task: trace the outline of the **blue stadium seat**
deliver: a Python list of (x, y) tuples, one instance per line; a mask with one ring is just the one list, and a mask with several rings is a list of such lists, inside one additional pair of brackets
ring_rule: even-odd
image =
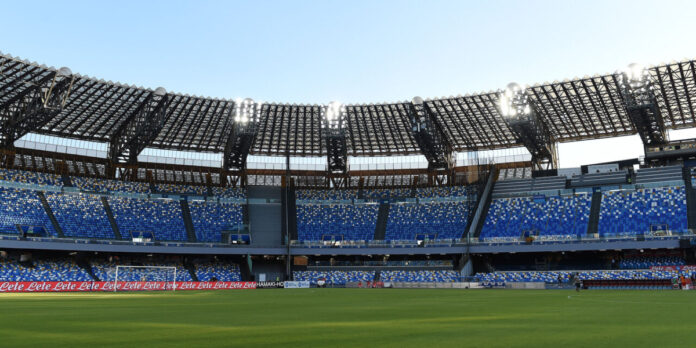
[(222, 198), (245, 199), (246, 199), (247, 195), (246, 193), (246, 189), (241, 188), (223, 187), (218, 187), (216, 186), (211, 188), (214, 196)]
[(43, 186), (64, 186), (61, 177), (57, 175), (38, 172), (33, 172), (20, 170), (6, 169), (0, 168), (0, 180)]
[(242, 205), (230, 203), (222, 203), (199, 201), (190, 201), (189, 206), (193, 225), (198, 241), (205, 242), (221, 242), (221, 232), (225, 230), (229, 231), (243, 223), (243, 216)]
[(220, 281), (241, 281), (241, 273), (238, 265), (234, 264), (212, 263), (203, 263), (201, 264), (197, 264), (195, 269), (196, 275), (199, 281), (209, 281), (214, 278)]
[[(578, 272), (578, 277), (583, 280), (667, 280), (676, 278), (682, 275), (689, 277), (696, 272), (688, 271), (669, 271), (647, 270), (595, 270), (593, 271), (584, 271)], [(507, 272), (477, 273), (474, 278), (480, 282), (536, 282), (557, 283), (559, 275), (564, 283), (570, 282), (572, 278), (573, 272), (563, 271), (526, 271), (524, 272)]]
[(160, 193), (183, 194), (201, 195), (202, 196), (207, 194), (207, 186), (197, 185), (198, 186), (190, 185), (164, 184), (155, 184), (156, 192)]
[(507, 239), (520, 239), (526, 230), (541, 239), (576, 238), (587, 233), (591, 204), (591, 194), (578, 194), (576, 195), (548, 197), (542, 201), (529, 197), (505, 198), (497, 198), (492, 201), (480, 236), (481, 240), (491, 241)]
[(357, 190), (342, 190), (335, 189), (331, 190), (296, 190), (296, 198), (300, 200), (352, 200), (357, 198)]
[(18, 234), (17, 225), (26, 226), (35, 226), (44, 228), (51, 236), (58, 236), (52, 224), (42, 205), (41, 201), (35, 192), (30, 190), (5, 188), (0, 188), (0, 233), (7, 234)]
[(46, 199), (65, 236), (82, 238), (105, 239), (114, 239), (115, 235), (112, 229), (105, 210), (99, 196), (87, 194), (66, 194), (46, 192)]
[(150, 200), (119, 197), (109, 197), (108, 200), (113, 212), (114, 218), (124, 239), (130, 239), (132, 232), (152, 232), (157, 240), (166, 241), (187, 241), (187, 236), (183, 220), (180, 202), (176, 200), (160, 199), (154, 199)]
[(299, 281), (310, 281), (311, 284), (316, 285), (318, 280), (322, 279), (326, 280), (326, 284), (335, 285), (344, 285), (349, 282), (359, 282), (374, 281), (374, 271), (337, 271), (333, 270), (331, 271), (294, 271), (293, 274), (294, 280)]
[(460, 276), (458, 271), (451, 270), (384, 270), (380, 272), (380, 280), (386, 282), (454, 282), (459, 281)]
[(322, 240), (322, 236), (329, 234), (336, 235), (342, 235), (344, 240), (373, 240), (379, 207), (377, 204), (331, 204), (327, 205), (319, 204), (301, 204), (297, 206), (297, 223), (298, 239), (302, 241), (318, 241)]
[(22, 264), (7, 260), (0, 260), (0, 281), (91, 281), (93, 280), (87, 271), (86, 271), (73, 262), (66, 260), (40, 260), (34, 261), (30, 264)]
[(106, 193), (113, 192), (136, 193), (145, 194), (150, 193), (150, 189), (148, 183), (138, 182), (131, 182), (115, 180), (100, 179), (81, 177), (72, 177), (71, 180), (72, 184), (80, 190), (87, 192), (93, 192)]
[(638, 234), (649, 234), (653, 225), (667, 225), (672, 232), (683, 232), (687, 230), (687, 220), (686, 191), (684, 186), (677, 187), (666, 187), (643, 189), (632, 191), (613, 191), (603, 192), (598, 229), (601, 236), (634, 236)]
[(422, 234), (432, 235), (435, 234), (437, 239), (460, 239), (466, 230), (467, 226), (468, 211), (466, 202), (459, 201), (457, 202), (440, 202), (413, 204), (414, 203), (392, 204), (390, 208), (385, 237), (386, 240), (407, 240), (411, 241), (415, 240), (417, 235)]
[(654, 266), (681, 266), (687, 264), (684, 258), (677, 256), (643, 256), (641, 257), (634, 257), (622, 259), (619, 263), (619, 267), (622, 269), (648, 269)]
[(446, 186), (444, 187), (437, 187), (421, 188), (417, 188), (416, 193), (416, 197), (421, 198), (436, 198), (459, 197), (467, 197), (467, 188), (464, 186), (456, 186), (452, 187)]

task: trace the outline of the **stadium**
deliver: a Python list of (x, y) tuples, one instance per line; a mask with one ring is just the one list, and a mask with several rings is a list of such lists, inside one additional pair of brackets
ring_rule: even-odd
[[(628, 64), (614, 72), (530, 85), (511, 83), (493, 91), (438, 98), (413, 97), (405, 101), (363, 104), (340, 103), (298, 104), (192, 96), (163, 87), (147, 88), (85, 76), (67, 67), (51, 67), (0, 51), (0, 301), (6, 314), (1, 320), (2, 346), (235, 346), (250, 345), (325, 346), (504, 346), (563, 345), (676, 346), (694, 339), (689, 321), (695, 307), (692, 302), (696, 265), (696, 138), (673, 140), (670, 133), (696, 128), (696, 60), (683, 60), (654, 65)], [(561, 144), (639, 136), (642, 156), (562, 168), (558, 149)]]

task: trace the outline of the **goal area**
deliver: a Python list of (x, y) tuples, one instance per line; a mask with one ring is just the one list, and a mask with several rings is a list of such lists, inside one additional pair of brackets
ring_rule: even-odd
[(113, 291), (133, 291), (156, 290), (169, 290), (176, 291), (177, 268), (173, 266), (116, 266), (113, 270)]

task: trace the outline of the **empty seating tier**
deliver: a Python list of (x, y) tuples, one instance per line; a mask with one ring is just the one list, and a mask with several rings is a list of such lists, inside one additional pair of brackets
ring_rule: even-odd
[(377, 204), (330, 204), (326, 205), (316, 204), (297, 205), (297, 228), (299, 240), (308, 241), (313, 241), (322, 240), (326, 235), (338, 236), (342, 236), (343, 240), (373, 240), (379, 207)]
[(296, 198), (299, 200), (324, 200), (328, 201), (333, 200), (352, 200), (357, 198), (357, 190), (297, 190), (296, 193)]
[(192, 221), (198, 242), (221, 242), (221, 235), (222, 231), (230, 231), (234, 229), (238, 229), (243, 223), (243, 218), (242, 205), (231, 203), (221, 203), (198, 201), (190, 201), (189, 206)]
[(77, 177), (72, 177), (71, 181), (75, 187), (82, 191), (104, 193), (115, 192), (136, 193), (145, 194), (150, 192), (149, 186), (147, 183), (100, 179)]
[(99, 196), (87, 194), (63, 194), (50, 192), (46, 194), (46, 198), (53, 213), (65, 236), (83, 238), (110, 239), (114, 239), (115, 237), (105, 210)]
[(169, 184), (155, 184), (156, 192), (161, 193), (182, 194), (201, 195), (206, 195), (207, 191), (206, 186), (183, 185)]
[(380, 280), (386, 282), (454, 282), (459, 281), (460, 277), (459, 272), (452, 270), (419, 270), (415, 271), (389, 270), (381, 271), (380, 276)]
[(118, 197), (109, 197), (108, 201), (121, 234), (125, 238), (130, 238), (130, 236), (141, 232), (150, 232), (154, 234), (155, 239), (167, 241), (186, 241), (187, 237), (182, 214), (181, 207), (179, 201), (166, 199), (155, 199), (149, 200)]
[(203, 263), (201, 264), (197, 264), (195, 268), (196, 275), (199, 281), (209, 281), (213, 280), (222, 281), (241, 281), (241, 273), (238, 265), (234, 264), (212, 263)]
[(638, 234), (647, 234), (652, 232), (669, 230), (673, 232), (682, 232), (687, 230), (687, 218), (686, 191), (684, 186), (665, 187), (642, 189), (631, 191), (611, 191), (602, 193), (602, 200), (599, 220), (598, 231), (602, 236), (634, 236)]
[(374, 271), (294, 271), (293, 276), (296, 281), (310, 281), (311, 284), (316, 285), (318, 280), (324, 280), (326, 284), (335, 285), (344, 285), (349, 282), (365, 282), (374, 280)]
[(212, 187), (213, 195), (221, 198), (246, 199), (246, 190), (242, 188), (222, 187)]
[(91, 281), (93, 280), (87, 271), (86, 271), (73, 262), (66, 260), (48, 260), (36, 261), (28, 263), (19, 263), (6, 260), (0, 261), (0, 281)]
[(57, 235), (49, 218), (45, 211), (39, 198), (34, 191), (21, 189), (3, 188), (0, 187), (0, 233), (11, 234), (19, 234), (19, 228), (31, 229), (40, 228), (47, 232), (48, 236), (55, 236)]
[(60, 176), (53, 174), (9, 169), (0, 169), (0, 180), (44, 186), (50, 185), (51, 186), (63, 186), (63, 184)]
[(587, 233), (591, 204), (591, 195), (587, 194), (546, 197), (497, 198), (492, 201), (480, 236), (482, 240), (494, 241), (498, 239), (519, 239), (525, 234), (543, 239), (559, 238), (576, 238)]
[(389, 217), (387, 223), (385, 240), (415, 240), (421, 235), (430, 239), (460, 239), (466, 230), (468, 213), (466, 202), (459, 202), (442, 202), (413, 204), (409, 203), (401, 204), (392, 204), (389, 213)]

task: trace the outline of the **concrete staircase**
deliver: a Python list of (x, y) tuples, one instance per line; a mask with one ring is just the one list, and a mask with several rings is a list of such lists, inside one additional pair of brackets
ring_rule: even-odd
[(193, 243), (197, 242), (197, 238), (195, 232), (194, 226), (193, 226), (189, 207), (187, 201), (184, 199), (180, 201), (182, 211), (182, 215), (187, 234), (187, 238), (188, 242), (192, 242)]
[(59, 224), (56, 219), (49, 204), (48, 203), (44, 194), (42, 191), (35, 191), (40, 200), (45, 211), (58, 235), (59, 238), (65, 238), (64, 232)]
[(93, 272), (92, 267), (90, 262), (86, 260), (79, 260), (81, 261), (77, 261), (77, 265), (87, 272), (94, 281), (103, 281)]
[(380, 203), (375, 231), (373, 240), (384, 240), (385, 238), (388, 219), (390, 207), (390, 203)]
[(106, 197), (101, 197), (101, 201), (108, 218), (116, 239), (120, 240), (123, 239), (117, 224), (113, 215), (113, 212), (110, 206)]
[(601, 208), (602, 192), (594, 192), (592, 196), (590, 215), (588, 222), (588, 226), (587, 233), (588, 235), (592, 235), (598, 233), (598, 227)]
[(184, 262), (183, 266), (189, 273), (193, 281), (199, 281), (199, 280), (195, 271), (195, 265), (192, 265), (194, 264), (188, 262)]

